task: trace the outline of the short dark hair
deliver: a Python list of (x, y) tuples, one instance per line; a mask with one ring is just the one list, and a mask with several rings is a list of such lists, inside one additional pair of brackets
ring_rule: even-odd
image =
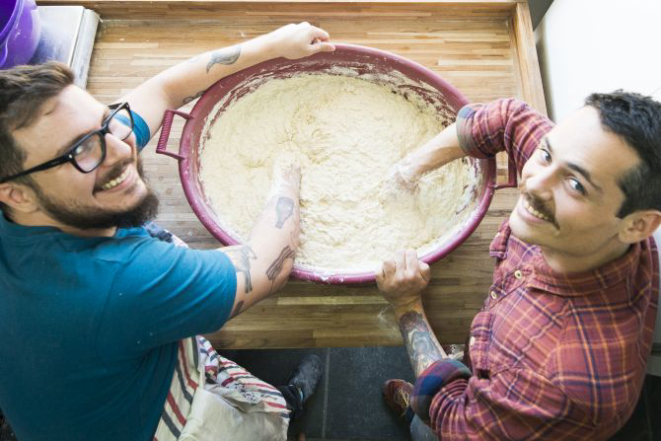
[[(59, 94), (74, 81), (74, 74), (66, 65), (56, 62), (50, 62), (40, 65), (27, 65), (15, 67), (7, 70), (0, 70), (0, 178), (21, 172), (27, 153), (18, 145), (11, 132), (21, 128), (28, 127), (34, 123), (40, 107), (49, 99)], [(15, 179), (16, 181), (27, 185), (32, 185), (32, 179), (28, 176)], [(5, 204), (0, 203), (0, 209), (7, 210)]]
[(661, 210), (661, 104), (650, 97), (639, 94), (618, 90), (609, 94), (594, 93), (586, 99), (585, 104), (598, 110), (603, 128), (621, 137), (629, 146), (635, 150), (640, 159), (640, 164), (619, 180), (619, 185), (625, 195), (625, 200), (616, 216), (622, 218), (635, 211), (649, 209)]

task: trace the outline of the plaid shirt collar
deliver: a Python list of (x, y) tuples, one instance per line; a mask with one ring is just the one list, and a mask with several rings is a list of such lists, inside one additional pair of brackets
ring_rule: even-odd
[[(524, 250), (522, 259), (532, 274), (528, 281), (528, 288), (550, 292), (557, 295), (570, 297), (575, 296), (584, 296), (605, 291), (622, 282), (633, 273), (640, 258), (641, 250), (644, 242), (636, 243), (621, 257), (598, 268), (580, 273), (564, 274), (553, 270), (547, 263), (539, 246), (529, 244), (513, 236), (507, 220), (493, 241), (490, 248), (490, 253), (494, 258), (507, 259), (508, 249), (512, 252), (512, 247), (520, 250)], [(650, 238), (646, 241), (654, 240)]]

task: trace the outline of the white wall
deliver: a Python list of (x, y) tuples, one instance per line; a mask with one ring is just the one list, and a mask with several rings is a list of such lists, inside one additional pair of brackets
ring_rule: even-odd
[[(554, 121), (558, 121), (573, 110), (582, 106), (586, 96), (593, 92), (609, 92), (620, 88), (652, 96), (661, 102), (661, 0), (555, 0), (535, 31), (538, 51), (549, 115)], [(648, 373), (661, 376), (661, 356), (652, 356), (648, 365)], [(661, 343), (661, 309), (659, 307), (654, 339), (655, 343)], [(661, 229), (655, 233), (661, 245)]]
[(661, 0), (554, 0), (535, 32), (549, 114), (555, 122), (573, 110), (582, 106), (585, 97), (593, 92), (610, 92), (619, 88), (650, 95), (661, 101)]

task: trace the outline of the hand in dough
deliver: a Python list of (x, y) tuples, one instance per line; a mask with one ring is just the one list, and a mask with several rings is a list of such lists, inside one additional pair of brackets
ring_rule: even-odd
[(391, 168), (389, 174), (389, 178), (395, 185), (411, 192), (417, 188), (417, 177), (414, 173), (410, 165), (409, 165), (403, 161), (399, 161)]
[(379, 191), (379, 200), (385, 204), (398, 201), (411, 199), (418, 186), (417, 180), (410, 177), (411, 175), (406, 165), (400, 161), (391, 167)]
[(301, 173), (301, 168), (297, 158), (293, 155), (283, 154), (274, 160), (272, 179), (272, 191), (276, 191), (283, 186), (292, 186), (296, 191), (298, 193), (300, 189)]
[(331, 52), (335, 50), (335, 46), (329, 42), (330, 38), (329, 34), (324, 30), (311, 25), (307, 22), (303, 22), (298, 24), (290, 24), (280, 28), (266, 35), (269, 40), (277, 55), (290, 59), (297, 59), (309, 56), (319, 52)]

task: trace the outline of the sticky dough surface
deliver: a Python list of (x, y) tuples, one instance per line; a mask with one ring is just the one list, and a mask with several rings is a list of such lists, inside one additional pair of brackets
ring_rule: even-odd
[(201, 178), (205, 191), (224, 227), (241, 239), (245, 239), (264, 206), (270, 188), (273, 162), (281, 155), (295, 155), (301, 165), (301, 244), (296, 263), (326, 270), (372, 271), (376, 264), (404, 247), (415, 248), (421, 253), (455, 232), (469, 214), (469, 206), (477, 177), (466, 160), (459, 160), (424, 176), (413, 195), (384, 188), (384, 181), (391, 166), (407, 153), (423, 144), (451, 122), (440, 118), (432, 107), (394, 93), (389, 87), (355, 78), (330, 75), (308, 75), (286, 79), (271, 80), (231, 104), (210, 127), (201, 154)]

